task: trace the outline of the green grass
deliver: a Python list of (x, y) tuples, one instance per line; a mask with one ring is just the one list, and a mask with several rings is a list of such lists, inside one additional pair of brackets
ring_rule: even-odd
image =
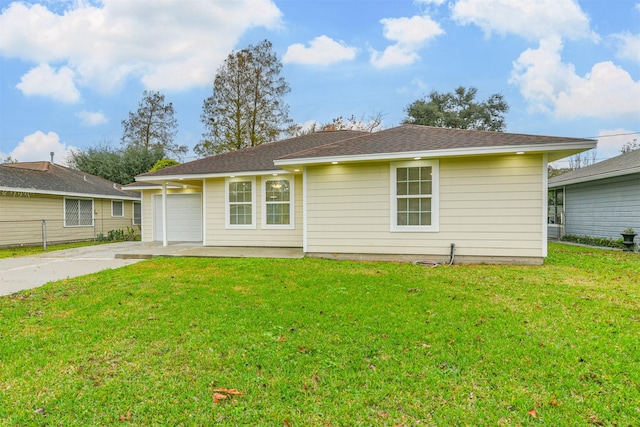
[(100, 245), (114, 242), (107, 242), (82, 241), (80, 242), (76, 242), (61, 244), (47, 245), (47, 251), (44, 251), (42, 245), (36, 246), (24, 246), (4, 248), (0, 248), (0, 259), (5, 258), (25, 256), (41, 254), (55, 251), (80, 247)]
[[(0, 298), (0, 426), (74, 426), (97, 425), (148, 426), (433, 426), (538, 426), (637, 426), (640, 415), (640, 255), (634, 254), (553, 244), (544, 267), (502, 266), (457, 266), (432, 269), (408, 264), (347, 262), (311, 259), (291, 260), (243, 259), (154, 259), (120, 269), (49, 284), (34, 290)], [(212, 396), (219, 388), (234, 388), (245, 394), (214, 403)]]

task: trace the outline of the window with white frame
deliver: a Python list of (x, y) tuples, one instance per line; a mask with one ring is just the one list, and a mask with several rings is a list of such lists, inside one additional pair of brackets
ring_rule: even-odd
[(122, 201), (112, 200), (112, 205), (111, 203), (112, 211), (112, 217), (123, 217), (124, 215), (124, 202)]
[(132, 221), (133, 225), (141, 225), (141, 217), (142, 213), (141, 208), (141, 203), (139, 202), (133, 202), (133, 219)]
[(229, 179), (226, 183), (226, 225), (231, 228), (255, 228), (255, 179)]
[(275, 177), (272, 179), (265, 179), (263, 187), (263, 207), (262, 224), (264, 228), (293, 228), (293, 183), (293, 179)]
[(84, 226), (93, 226), (93, 199), (75, 199), (65, 198), (64, 203), (64, 223), (65, 227)]
[(415, 161), (411, 162), (391, 163), (391, 231), (438, 231), (439, 226), (438, 197), (439, 167), (438, 161)]

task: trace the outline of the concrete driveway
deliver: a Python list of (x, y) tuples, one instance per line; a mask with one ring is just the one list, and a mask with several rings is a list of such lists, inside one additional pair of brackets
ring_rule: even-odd
[(89, 246), (23, 257), (0, 259), (0, 296), (34, 288), (49, 282), (86, 275), (104, 270), (117, 268), (155, 257), (204, 257), (208, 258), (229, 257), (288, 258), (302, 258), (304, 255), (301, 248), (202, 247), (202, 243), (173, 243), (164, 248), (161, 243), (122, 242), (93, 246)]
[(8, 295), (20, 291), (34, 288), (49, 282), (80, 276), (104, 270), (117, 268), (141, 261), (141, 259), (116, 259), (116, 254), (133, 250), (140, 248), (140, 242), (124, 242), (118, 243), (83, 247), (46, 253), (37, 255), (13, 258), (0, 259), (0, 296)]

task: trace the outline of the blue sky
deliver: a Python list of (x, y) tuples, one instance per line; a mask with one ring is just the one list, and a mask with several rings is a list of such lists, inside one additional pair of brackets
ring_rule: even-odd
[[(214, 74), (229, 53), (267, 38), (283, 63), (283, 74), (292, 88), (286, 99), (292, 119), (298, 123), (327, 122), (336, 116), (367, 118), (381, 112), (385, 129), (400, 124), (410, 103), (434, 90), (447, 93), (459, 86), (476, 86), (481, 100), (500, 92), (512, 108), (507, 115), (507, 132), (598, 138), (597, 160), (616, 156), (623, 144), (640, 138), (640, 0), (151, 0), (47, 0), (28, 2), (0, 1), (0, 156), (26, 161), (47, 160), (52, 150), (58, 163), (64, 163), (69, 151), (102, 144), (119, 146), (123, 119), (136, 110), (144, 90), (159, 90), (174, 106), (179, 125), (176, 143), (192, 147), (199, 142), (204, 129), (200, 121), (203, 100), (210, 95)], [(182, 161), (195, 159), (190, 153)]]

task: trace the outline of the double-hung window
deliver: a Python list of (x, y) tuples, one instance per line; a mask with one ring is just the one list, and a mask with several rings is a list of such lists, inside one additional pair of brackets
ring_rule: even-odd
[(391, 164), (391, 231), (416, 231), (433, 232), (439, 230), (439, 200), (438, 196), (439, 178), (439, 166), (438, 161), (415, 161), (411, 162), (400, 162)]
[(276, 228), (278, 229), (294, 227), (293, 214), (293, 179), (275, 177), (272, 179), (264, 179), (263, 206), (262, 224), (263, 228)]
[(255, 192), (256, 184), (255, 179), (238, 179), (235, 178), (226, 180), (226, 201), (225, 205), (226, 209), (226, 226), (230, 228), (256, 228), (255, 221)]
[(64, 223), (65, 227), (93, 226), (93, 199), (76, 199), (64, 198)]

